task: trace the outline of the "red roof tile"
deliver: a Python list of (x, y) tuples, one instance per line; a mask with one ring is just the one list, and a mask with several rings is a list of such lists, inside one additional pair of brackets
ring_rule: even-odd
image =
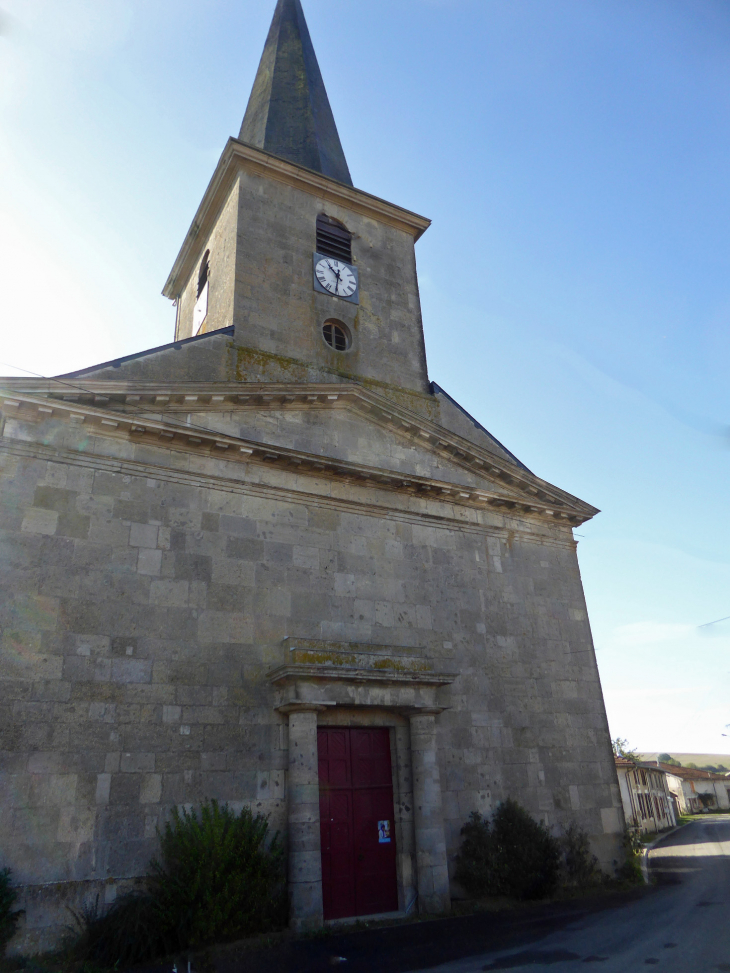
[(697, 769), (684, 767), (678, 767), (663, 763), (658, 766), (663, 770), (679, 778), (689, 780), (704, 780), (723, 781), (727, 782), (729, 780), (723, 774), (719, 774)]

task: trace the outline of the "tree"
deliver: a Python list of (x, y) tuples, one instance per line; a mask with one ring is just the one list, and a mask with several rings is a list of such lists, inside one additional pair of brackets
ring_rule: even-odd
[(611, 741), (614, 757), (625, 759), (638, 764), (639, 758), (635, 748), (631, 748), (627, 740), (623, 738), (618, 737)]

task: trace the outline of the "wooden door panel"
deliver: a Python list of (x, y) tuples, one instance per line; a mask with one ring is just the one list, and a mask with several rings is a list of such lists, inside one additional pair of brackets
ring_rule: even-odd
[(320, 827), (324, 916), (328, 918), (341, 918), (354, 915), (356, 910), (352, 802), (352, 791), (349, 785), (350, 780), (349, 742), (346, 730), (318, 730), (319, 783), (320, 793)]
[(392, 787), (392, 775), (390, 755), (390, 745), (389, 732), (380, 727), (376, 729), (358, 729), (352, 731), (352, 778), (354, 787), (366, 787), (377, 786)]
[(318, 731), (321, 836), (324, 914), (326, 919), (397, 910), (396, 855), (394, 829), (394, 815), (389, 732), (387, 728), (323, 728)]
[[(395, 848), (392, 787), (388, 788), (354, 790), (354, 822), (356, 853), (356, 894), (358, 914), (364, 915), (398, 910), (397, 887), (395, 877)], [(390, 827), (390, 841), (380, 841), (379, 823), (387, 820)]]

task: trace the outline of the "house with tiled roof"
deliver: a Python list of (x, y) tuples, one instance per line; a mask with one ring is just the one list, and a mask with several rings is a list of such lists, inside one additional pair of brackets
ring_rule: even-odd
[(630, 827), (637, 828), (643, 832), (658, 832), (677, 825), (677, 806), (668, 786), (668, 775), (660, 768), (645, 764), (638, 764), (632, 760), (616, 756), (615, 762), (626, 823)]
[(698, 813), (707, 810), (730, 810), (730, 778), (724, 775), (703, 770), (662, 763), (652, 764), (652, 768), (657, 767), (666, 774), (670, 792), (676, 796), (681, 813), (686, 814)]

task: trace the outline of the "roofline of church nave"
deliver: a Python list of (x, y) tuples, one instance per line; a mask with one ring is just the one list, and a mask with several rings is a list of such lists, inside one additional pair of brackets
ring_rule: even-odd
[[(0, 409), (7, 416), (34, 423), (52, 419), (81, 424), (99, 436), (126, 439), (198, 454), (202, 451), (230, 461), (279, 464), (291, 470), (311, 475), (325, 474), (357, 480), (387, 489), (414, 491), (429, 500), (437, 498), (468, 506), (486, 506), (522, 515), (530, 515), (576, 527), (600, 512), (594, 507), (532, 474), (529, 470), (495, 454), (357, 383), (165, 382), (116, 381), (105, 379), (85, 381), (85, 388), (55, 379), (0, 379)], [(308, 454), (299, 450), (235, 436), (181, 421), (183, 414), (194, 413), (253, 409), (349, 409), (405, 440), (442, 456), (453, 464), (494, 482), (499, 488), (475, 487), (384, 468), (374, 468), (334, 457)]]

